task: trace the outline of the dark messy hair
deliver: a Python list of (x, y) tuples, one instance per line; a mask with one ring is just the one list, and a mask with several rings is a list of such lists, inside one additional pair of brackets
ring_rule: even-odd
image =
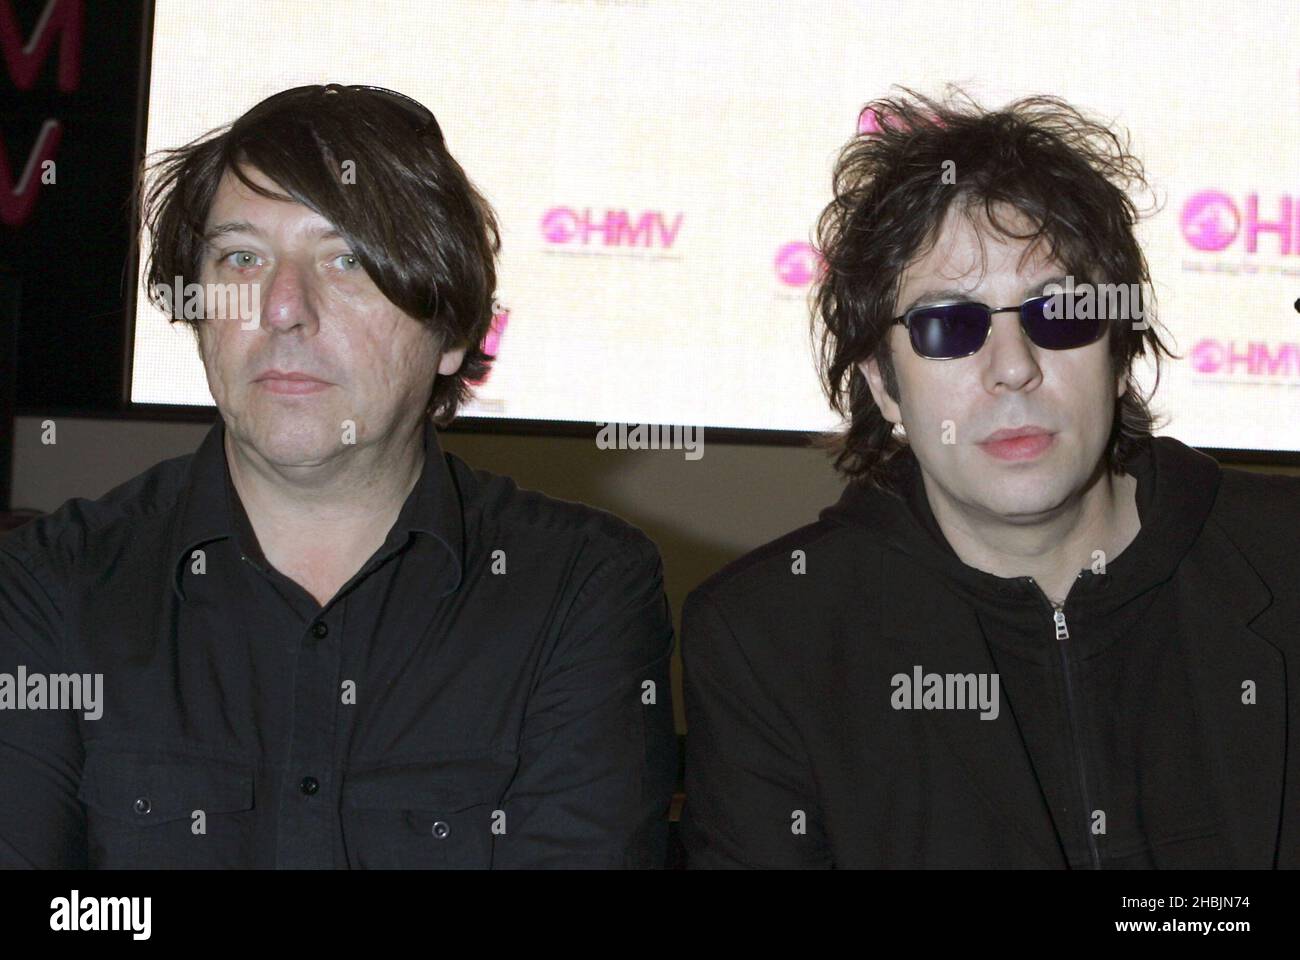
[[(983, 220), (997, 235), (1028, 241), (1026, 255), (1045, 239), (1050, 253), (1078, 281), (1138, 285), (1145, 325), (1117, 315), (1111, 319), (1108, 340), (1113, 376), (1127, 373), (1127, 390), (1117, 403), (1106, 451), (1107, 468), (1118, 474), (1134, 449), (1157, 425), (1131, 373), (1134, 357), (1151, 349), (1159, 383), (1160, 353), (1174, 357), (1157, 334), (1148, 266), (1133, 231), (1140, 215), (1126, 190), (1147, 186), (1141, 163), (1107, 123), (1089, 118), (1056, 96), (1030, 96), (988, 112), (951, 84), (942, 103), (902, 86), (907, 98), (883, 98), (868, 103), (860, 115), (877, 120), (841, 149), (833, 173), (833, 199), (818, 218), (816, 245), (826, 267), (813, 291), (813, 328), (822, 385), (833, 409), (847, 420), (846, 429), (820, 438), (819, 444), (834, 453), (834, 466), (844, 475), (886, 490), (896, 489), (895, 458), (909, 447), (878, 407), (858, 364), (876, 356), (888, 395), (897, 402), (900, 394), (889, 339), (905, 268), (931, 250), (951, 207), (974, 223), (982, 208)], [(1018, 210), (1033, 227), (1030, 233), (1015, 233), (998, 218), (998, 206)], [(944, 183), (943, 170), (956, 170), (956, 183)]]
[[(363, 87), (332, 84), (295, 87), (263, 100), (234, 121), (179, 148), (162, 151), (162, 159), (141, 169), (134, 200), (150, 236), (144, 279), (150, 300), (167, 314), (170, 322), (183, 321), (198, 335), (197, 324), (185, 315), (178, 316), (158, 285), (197, 283), (205, 244), (205, 224), (221, 178), (228, 170), (259, 195), (301, 203), (324, 217), (345, 240), (367, 274), (387, 299), (431, 330), (441, 351), (466, 347), (464, 361), (455, 375), (435, 377), (424, 410), (441, 426), (451, 421), (476, 382), (486, 376), (492, 358), (481, 349), (492, 320), (500, 237), (494, 211), (449, 152), (435, 118), (422, 105), (401, 95)], [(243, 167), (254, 167), (284, 191), (282, 195), (252, 184)]]

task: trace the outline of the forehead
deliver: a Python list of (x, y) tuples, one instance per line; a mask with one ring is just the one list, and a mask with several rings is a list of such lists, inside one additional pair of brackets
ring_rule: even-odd
[(219, 182), (207, 214), (206, 225), (209, 229), (215, 224), (233, 219), (232, 214), (239, 213), (238, 220), (255, 220), (259, 218), (295, 219), (307, 224), (329, 225), (327, 220), (317, 212), (289, 197), (285, 190), (255, 167), (246, 165), (240, 168), (246, 177), (259, 187), (286, 198), (278, 199), (260, 194), (253, 190), (229, 169), (225, 170)]
[[(1046, 239), (1041, 237), (1036, 243), (998, 232), (988, 220), (981, 205), (965, 212), (954, 202), (934, 233), (934, 242), (909, 264), (902, 274), (900, 300), (932, 287), (949, 287), (973, 290), (989, 282), (1013, 278), (1017, 280), (1059, 271), (1061, 265), (1049, 257)], [(996, 208), (995, 213), (1001, 227), (1016, 234), (1031, 235), (1036, 225), (1021, 212), (1012, 207), (1004, 205)]]

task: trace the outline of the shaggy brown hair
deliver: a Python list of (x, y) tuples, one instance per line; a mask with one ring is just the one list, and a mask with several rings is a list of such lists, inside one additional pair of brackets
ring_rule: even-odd
[[(1108, 338), (1113, 375), (1128, 374), (1128, 390), (1118, 402), (1106, 453), (1109, 470), (1118, 473), (1135, 445), (1157, 426), (1131, 375), (1134, 357), (1152, 350), (1159, 384), (1160, 354), (1175, 357), (1157, 335), (1148, 265), (1133, 233), (1140, 216), (1126, 190), (1147, 185), (1141, 164), (1106, 123), (1088, 118), (1058, 97), (1029, 96), (993, 112), (984, 109), (951, 84), (941, 102), (900, 87), (908, 97), (875, 99), (863, 109), (874, 114), (880, 130), (860, 133), (841, 150), (833, 174), (833, 199), (818, 218), (816, 244), (826, 268), (813, 291), (813, 327), (822, 385), (834, 410), (847, 419), (847, 428), (819, 441), (834, 454), (834, 466), (848, 477), (891, 491), (895, 485), (890, 463), (908, 446), (878, 408), (858, 364), (876, 355), (888, 395), (898, 401), (898, 383), (888, 339), (905, 268), (931, 249), (952, 205), (973, 224), (979, 212), (998, 235), (1027, 241), (1030, 250), (1044, 237), (1051, 256), (1079, 281), (1139, 285), (1146, 330), (1137, 329), (1123, 316), (1112, 318)], [(1034, 230), (1017, 235), (996, 217), (1003, 204), (1025, 215)], [(945, 161), (955, 162), (956, 184), (941, 182)]]
[[(435, 118), (422, 105), (401, 95), (365, 87), (332, 84), (296, 87), (266, 98), (233, 122), (179, 148), (163, 151), (163, 159), (141, 170), (135, 199), (151, 238), (145, 273), (150, 299), (174, 321), (189, 323), (197, 336), (196, 321), (175, 315), (158, 285), (198, 282), (207, 216), (222, 175), (229, 170), (258, 195), (298, 202), (320, 214), (343, 236), (375, 285), (392, 304), (432, 329), (440, 351), (466, 347), (465, 359), (456, 374), (434, 378), (425, 409), (440, 427), (451, 421), (477, 381), (486, 376), (492, 359), (481, 346), (491, 324), (500, 238), (495, 213), (448, 151)], [(285, 191), (281, 195), (254, 185), (240, 167), (254, 167)], [(345, 161), (354, 161), (355, 182), (344, 180)]]

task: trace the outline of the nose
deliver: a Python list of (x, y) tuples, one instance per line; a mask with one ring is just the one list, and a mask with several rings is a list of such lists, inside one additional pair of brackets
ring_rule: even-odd
[(268, 279), (263, 282), (260, 290), (261, 326), (278, 331), (287, 331), (302, 325), (313, 332), (319, 324), (315, 303), (316, 298), (310, 272), (286, 257), (277, 263)]
[(1041, 379), (1042, 373), (1035, 356), (1035, 347), (1022, 327), (1018, 310), (995, 313), (991, 319), (992, 327), (988, 340), (979, 355), (984, 363), (982, 374), (986, 389), (995, 393), (1000, 385), (1008, 390), (1021, 390), (1030, 387)]

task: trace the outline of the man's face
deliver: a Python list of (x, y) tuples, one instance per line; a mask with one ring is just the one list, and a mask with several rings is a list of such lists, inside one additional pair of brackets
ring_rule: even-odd
[[(944, 496), (973, 510), (1011, 522), (1030, 521), (1080, 495), (1089, 485), (1102, 458), (1111, 427), (1116, 399), (1124, 393), (1124, 376), (1112, 377), (1106, 336), (1084, 347), (1059, 351), (1040, 348), (1025, 335), (1016, 312), (994, 314), (989, 339), (975, 356), (936, 361), (917, 356), (902, 323), (889, 331), (902, 408), (887, 396), (875, 358), (861, 365), (877, 403), (888, 420), (902, 423), (931, 490), (935, 484)], [(962, 290), (961, 297), (937, 297), (933, 300), (970, 299), (1000, 309), (1042, 294), (1044, 284), (1067, 273), (1059, 263), (1042, 258), (1042, 248), (1018, 262), (1028, 243), (999, 237), (981, 221), (988, 270), (981, 275), (980, 233), (953, 207), (933, 248), (904, 271), (896, 316), (929, 291)], [(995, 431), (1032, 425), (1041, 427), (1053, 434), (1045, 449), (1033, 456), (1008, 460), (982, 444)], [(999, 219), (1019, 233), (1028, 233), (1026, 220), (999, 210)]]
[[(250, 446), (268, 461), (284, 466), (316, 466), (343, 451), (346, 421), (354, 422), (357, 445), (376, 442), (422, 418), (435, 373), (451, 375), (459, 368), (465, 350), (449, 351), (438, 357), (432, 332), (389, 301), (370, 279), (343, 239), (323, 217), (305, 206), (257, 195), (227, 171), (220, 183), (204, 228), (208, 238), (200, 273), (201, 283), (258, 284), (257, 327), (237, 317), (199, 321), (199, 336), (209, 387), (233, 441)], [(307, 374), (325, 382), (305, 386), (262, 377), (270, 370)], [(254, 168), (244, 168), (251, 180), (275, 192), (284, 192)]]

